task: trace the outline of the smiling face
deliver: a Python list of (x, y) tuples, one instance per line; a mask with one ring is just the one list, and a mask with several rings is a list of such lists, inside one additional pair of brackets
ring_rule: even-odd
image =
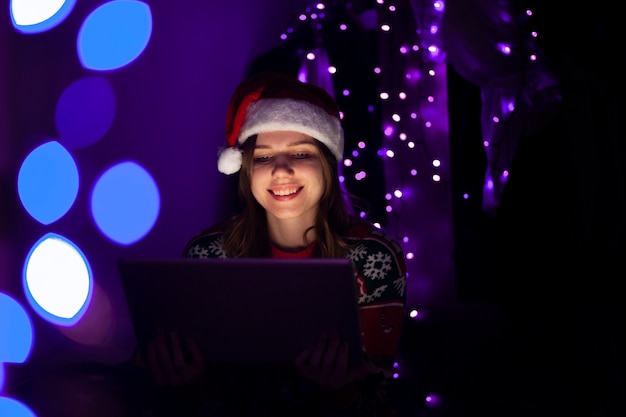
[(251, 189), (255, 199), (266, 210), (268, 221), (279, 221), (296, 220), (301, 221), (304, 228), (314, 224), (320, 200), (325, 188), (325, 183), (321, 158), (323, 157), (313, 138), (301, 133), (292, 131), (275, 131), (258, 134), (253, 154), (253, 164), (251, 176)]

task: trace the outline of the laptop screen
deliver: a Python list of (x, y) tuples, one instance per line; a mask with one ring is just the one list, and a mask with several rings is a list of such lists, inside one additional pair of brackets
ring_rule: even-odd
[(274, 363), (291, 364), (304, 348), (315, 344), (319, 336), (325, 332), (335, 332), (350, 344), (350, 364), (357, 364), (361, 361), (362, 347), (358, 303), (353, 267), (348, 259), (333, 258), (281, 259), (265, 258), (191, 259), (122, 259), (117, 263), (136, 337), (140, 348), (153, 337), (157, 328), (178, 332), (180, 336), (193, 338), (201, 347), (206, 361), (220, 363)]

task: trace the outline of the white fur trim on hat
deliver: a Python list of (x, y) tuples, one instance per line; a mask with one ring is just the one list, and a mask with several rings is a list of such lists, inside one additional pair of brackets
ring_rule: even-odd
[(218, 156), (218, 170), (222, 173), (229, 175), (233, 174), (239, 171), (241, 167), (242, 163), (242, 151), (238, 148), (230, 147), (220, 149)]
[(307, 101), (288, 98), (267, 98), (251, 103), (248, 108), (245, 120), (241, 128), (238, 138), (238, 143), (242, 144), (250, 137), (259, 133), (275, 131), (296, 131), (311, 136), (326, 145), (339, 162), (343, 159), (344, 135), (339, 118), (330, 114), (320, 107)]

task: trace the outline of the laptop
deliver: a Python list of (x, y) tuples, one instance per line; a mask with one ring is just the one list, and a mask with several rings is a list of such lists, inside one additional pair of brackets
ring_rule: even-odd
[(205, 361), (214, 363), (275, 364), (290, 365), (304, 348), (315, 344), (323, 332), (334, 332), (349, 344), (349, 364), (354, 367), (362, 361), (362, 340), (355, 278), (351, 260), (336, 258), (278, 259), (268, 258), (187, 259), (123, 259), (118, 260), (119, 273), (138, 345), (142, 350), (159, 327), (177, 332), (180, 336), (193, 338), (202, 350)]

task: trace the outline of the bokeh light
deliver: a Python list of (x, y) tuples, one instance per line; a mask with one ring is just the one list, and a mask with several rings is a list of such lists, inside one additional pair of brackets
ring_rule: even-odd
[(93, 281), (91, 269), (88, 261), (80, 249), (68, 239), (55, 233), (48, 233), (33, 245), (26, 259), (23, 270), (23, 288), (31, 307), (44, 319), (56, 325), (65, 326), (72, 326), (81, 319), (89, 305), (93, 289)]
[(99, 141), (109, 130), (114, 120), (116, 106), (114, 92), (109, 82), (106, 78), (98, 76), (90, 76), (78, 80), (71, 84), (62, 94), (57, 103), (55, 117), (56, 126), (60, 141), (68, 148), (75, 149), (87, 147)]
[(76, 198), (79, 186), (78, 169), (72, 156), (58, 141), (50, 141), (35, 148), (23, 161), (18, 174), (18, 194), (21, 202), (26, 211), (36, 220), (42, 224), (49, 225), (63, 216), (72, 206)]
[(84, 20), (79, 32), (77, 42), (77, 50), (80, 62), (85, 69), (105, 71), (119, 69), (134, 61), (144, 50), (148, 44), (152, 31), (152, 16), (149, 6), (143, 2), (128, 0), (108, 1), (96, 9)]
[(15, 399), (0, 396), (0, 416), (5, 417), (36, 417), (36, 414), (27, 406), (21, 402)]
[[(33, 338), (33, 329), (31, 321), (26, 312), (18, 302), (8, 295), (0, 292), (0, 363), (24, 363), (29, 356), (32, 348)], [(2, 377), (0, 374), (0, 391), (2, 386)]]
[(10, 13), (12, 22), (15, 29), (23, 33), (39, 33), (47, 31), (55, 27), (63, 21), (71, 13), (77, 0), (11, 0), (10, 5)]
[(153, 227), (158, 217), (160, 209), (160, 194), (156, 183), (150, 174), (140, 165), (132, 161), (128, 161), (114, 165), (102, 174), (96, 182), (91, 195), (91, 214), (98, 228), (106, 237), (119, 244), (130, 245), (142, 239)]

